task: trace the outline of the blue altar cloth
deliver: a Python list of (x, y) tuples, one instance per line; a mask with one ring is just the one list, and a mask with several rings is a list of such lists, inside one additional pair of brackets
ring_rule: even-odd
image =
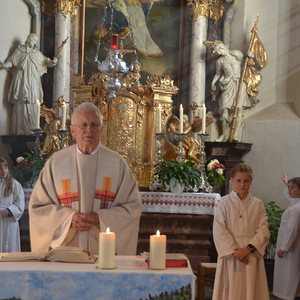
[(191, 296), (183, 299), (194, 299), (195, 289), (195, 276), (190, 267), (186, 268), (169, 268), (165, 270), (152, 270), (148, 269), (142, 258), (138, 258), (131, 256), (116, 256), (116, 263), (117, 268), (112, 270), (106, 270), (96, 269), (97, 261), (93, 264), (42, 262), (0, 262), (0, 299), (19, 298), (22, 300), (59, 300), (78, 299), (83, 300), (87, 299), (116, 300), (132, 300), (149, 299), (149, 294), (153, 297), (168, 293), (170, 294), (180, 292), (188, 294), (190, 292)]

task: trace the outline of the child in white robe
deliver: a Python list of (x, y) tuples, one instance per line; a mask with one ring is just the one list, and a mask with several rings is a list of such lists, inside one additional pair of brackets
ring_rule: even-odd
[(284, 194), (286, 196), (290, 203), (286, 210), (283, 213), (277, 239), (275, 263), (274, 276), (273, 294), (278, 297), (287, 300), (300, 299), (300, 177), (293, 178), (288, 180), (287, 174), (283, 173), (282, 179), (286, 187)]
[(25, 204), (24, 199), (24, 192), (22, 187), (20, 183), (11, 177), (6, 160), (0, 157), (0, 252), (3, 253), (4, 252), (21, 251), (20, 240), (20, 233), (18, 221), (21, 217), (23, 213)]
[(252, 181), (253, 174), (251, 169), (248, 165), (240, 163), (233, 167), (232, 172), (231, 180), (233, 187), (233, 191), (229, 194), (221, 198), (218, 204), (214, 218), (213, 229), (213, 236), (218, 254), (218, 258), (213, 295), (213, 300), (269, 300), (269, 294), (266, 277), (263, 258), (266, 246), (270, 235), (265, 209), (262, 201), (251, 195), (249, 191)]

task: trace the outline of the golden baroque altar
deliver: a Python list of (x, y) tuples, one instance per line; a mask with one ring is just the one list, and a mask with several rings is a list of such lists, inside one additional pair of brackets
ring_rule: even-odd
[[(163, 158), (170, 159), (176, 159), (178, 152), (178, 143), (172, 139), (172, 133), (179, 124), (178, 118), (172, 114), (173, 104), (172, 97), (177, 94), (178, 88), (173, 85), (173, 81), (168, 75), (162, 78), (155, 76), (148, 76), (146, 85), (141, 84), (138, 76), (132, 72), (128, 72), (122, 76), (120, 80), (122, 84), (121, 90), (116, 93), (116, 96), (112, 101), (107, 98), (108, 93), (104, 87), (106, 82), (107, 78), (103, 73), (95, 73), (89, 80), (88, 85), (84, 85), (82, 78), (77, 78), (72, 86), (75, 95), (75, 106), (88, 100), (98, 106), (103, 116), (103, 132), (101, 140), (101, 144), (119, 153), (127, 162), (134, 174), (138, 182), (139, 188), (148, 188), (153, 179), (154, 167), (157, 161), (157, 157), (156, 140), (155, 135), (158, 131), (158, 106), (161, 110), (161, 124), (162, 132), (166, 134), (162, 141)], [(200, 152), (199, 147), (191, 153), (190, 148), (190, 138), (197, 146), (197, 141), (193, 139), (194, 134), (191, 129), (191, 125), (185, 122), (186, 133), (188, 134), (187, 141), (184, 145), (185, 157), (193, 160), (198, 164), (200, 157)]]

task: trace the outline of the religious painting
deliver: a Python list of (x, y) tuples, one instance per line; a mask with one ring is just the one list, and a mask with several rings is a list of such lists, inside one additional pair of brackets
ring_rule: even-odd
[[(110, 40), (110, 30), (119, 34), (120, 47), (124, 49), (124, 54), (123, 59), (129, 66), (137, 58), (141, 65), (141, 83), (146, 84), (146, 78), (150, 75), (155, 75), (159, 76), (170, 75), (177, 87), (181, 76), (182, 70), (181, 66), (182, 62), (181, 48), (183, 36), (184, 16), (183, 7), (186, 7), (185, 0), (156, 0), (152, 1), (132, 0), (115, 0), (114, 9), (109, 6), (105, 0), (86, 0), (85, 6), (84, 43), (84, 51), (83, 60), (85, 81), (87, 82), (92, 73), (98, 72), (98, 65), (95, 61), (95, 58), (101, 62), (106, 58)], [(136, 48), (136, 54), (132, 51)]]

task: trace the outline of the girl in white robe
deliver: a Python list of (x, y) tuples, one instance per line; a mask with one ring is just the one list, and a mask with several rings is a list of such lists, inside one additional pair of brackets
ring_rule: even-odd
[(24, 199), (24, 192), (22, 187), (20, 183), (11, 177), (6, 160), (0, 157), (0, 252), (10, 252), (14, 251), (19, 252), (21, 251), (20, 240), (20, 233), (18, 221), (23, 213), (25, 204)]
[(269, 300), (269, 295), (264, 265), (263, 255), (270, 236), (265, 209), (262, 201), (252, 196), (249, 191), (252, 181), (252, 171), (250, 167), (244, 164), (237, 164), (232, 170), (232, 175), (231, 180), (234, 190), (229, 194), (221, 198), (218, 204), (214, 218), (213, 229), (213, 236), (218, 254), (218, 258), (213, 295), (213, 300)]
[(290, 203), (284, 213), (283, 213), (277, 239), (275, 263), (274, 276), (273, 294), (278, 297), (287, 300), (300, 299), (300, 177), (293, 178), (289, 180), (284, 172), (282, 179), (286, 186), (284, 193)]

